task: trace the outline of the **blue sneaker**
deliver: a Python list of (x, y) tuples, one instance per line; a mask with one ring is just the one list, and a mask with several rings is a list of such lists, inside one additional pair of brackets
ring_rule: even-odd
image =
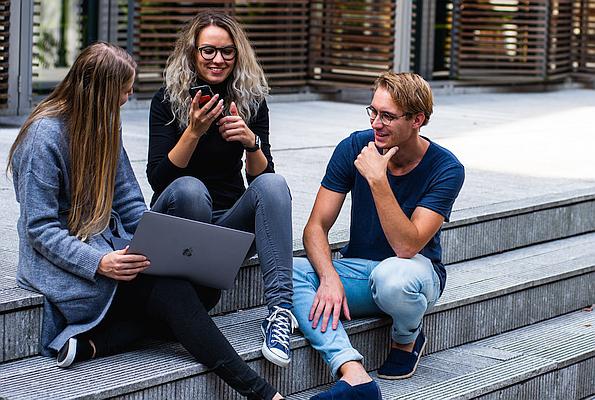
[(427, 342), (425, 336), (421, 330), (415, 341), (413, 350), (411, 353), (400, 349), (392, 348), (385, 362), (378, 370), (377, 376), (380, 378), (392, 380), (409, 378), (414, 374), (422, 354)]
[(310, 400), (382, 400), (382, 397), (380, 389), (377, 383), (373, 381), (363, 384), (352, 386), (348, 383), (340, 379), (333, 387), (326, 391), (318, 394), (310, 398)]
[(269, 316), (262, 322), (261, 329), (264, 339), (262, 347), (262, 352), (265, 358), (271, 362), (281, 367), (287, 367), (291, 360), (290, 335), (295, 328), (299, 327), (298, 322), (290, 310), (279, 306), (275, 306)]

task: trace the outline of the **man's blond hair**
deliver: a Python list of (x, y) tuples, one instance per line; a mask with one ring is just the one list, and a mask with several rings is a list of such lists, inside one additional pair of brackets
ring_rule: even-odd
[(428, 83), (420, 76), (414, 73), (397, 73), (390, 71), (381, 74), (376, 80), (374, 86), (374, 92), (380, 87), (388, 91), (396, 105), (405, 113), (408, 118), (419, 113), (423, 113), (425, 117), (424, 126), (428, 123), (433, 110), (433, 98), (431, 89)]

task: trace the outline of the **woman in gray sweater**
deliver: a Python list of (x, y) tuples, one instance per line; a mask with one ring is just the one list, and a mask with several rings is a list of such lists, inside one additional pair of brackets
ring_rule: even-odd
[(282, 396), (251, 369), (237, 354), (207, 314), (219, 299), (220, 291), (194, 285), (184, 280), (139, 274), (151, 265), (146, 257), (115, 249), (113, 238), (130, 239), (146, 207), (140, 189), (121, 141), (120, 108), (132, 93), (136, 64), (130, 55), (117, 46), (99, 41), (83, 50), (64, 79), (48, 97), (35, 108), (21, 129), (9, 153), (9, 169), (12, 173), (17, 200), (20, 204), (20, 215), (17, 227), (20, 241), (17, 282), (22, 287), (45, 295), (42, 334), (42, 355), (56, 355), (60, 367), (68, 367), (74, 362), (119, 352), (150, 332), (157, 336), (178, 340), (197, 360), (210, 368), (238, 392), (251, 399), (278, 399)]

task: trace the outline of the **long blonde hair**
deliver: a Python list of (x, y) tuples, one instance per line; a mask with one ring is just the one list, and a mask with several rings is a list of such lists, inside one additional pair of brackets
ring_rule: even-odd
[(164, 73), (165, 97), (171, 104), (171, 109), (181, 128), (187, 126), (191, 100), (188, 89), (199, 77), (195, 63), (197, 39), (202, 29), (212, 25), (226, 30), (232, 39), (237, 49), (235, 65), (227, 85), (228, 98), (227, 107), (232, 101), (236, 103), (239, 115), (246, 121), (250, 120), (256, 113), (260, 104), (268, 93), (269, 89), (264, 73), (244, 32), (237, 22), (231, 17), (221, 13), (209, 10), (199, 13), (183, 27), (176, 42), (174, 50), (168, 59)]
[(97, 42), (84, 49), (79, 55), (64, 79), (47, 98), (42, 101), (32, 112), (22, 127), (9, 153), (7, 172), (11, 172), (14, 153), (23, 141), (30, 126), (36, 121), (46, 117), (57, 117), (63, 120), (66, 125), (69, 145), (71, 206), (68, 216), (68, 227), (71, 234), (83, 240), (103, 231), (108, 226), (112, 206), (117, 165), (120, 153), (120, 101), (122, 93), (134, 77), (136, 64), (132, 57), (120, 47), (104, 42)]

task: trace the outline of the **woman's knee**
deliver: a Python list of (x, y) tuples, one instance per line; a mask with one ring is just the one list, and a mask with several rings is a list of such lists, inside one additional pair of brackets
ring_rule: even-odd
[(212, 201), (208, 190), (202, 181), (196, 178), (189, 176), (184, 176), (177, 179), (170, 184), (164, 193), (168, 193), (166, 213), (173, 215), (200, 221), (211, 222), (212, 208)]
[(291, 196), (289, 188), (284, 177), (275, 173), (266, 173), (257, 177), (249, 186), (255, 189), (262, 198), (273, 200), (278, 205), (291, 202)]
[(188, 176), (183, 176), (173, 181), (168, 188), (171, 187), (171, 188), (178, 198), (182, 199), (191, 199), (195, 201), (197, 200), (199, 201), (203, 200), (211, 203), (210, 195), (207, 188), (202, 181), (194, 177)]

